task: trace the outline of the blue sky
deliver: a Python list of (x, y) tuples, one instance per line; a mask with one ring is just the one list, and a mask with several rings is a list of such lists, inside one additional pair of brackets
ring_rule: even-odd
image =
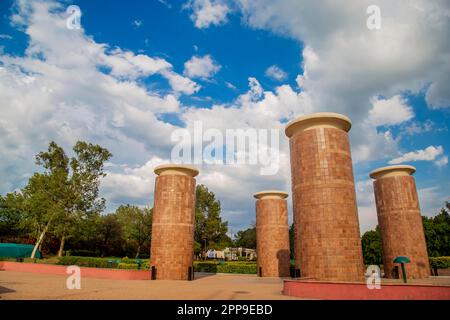
[[(281, 189), (290, 191), (289, 150), (283, 131), (286, 121), (301, 115), (321, 111), (332, 111), (345, 114), (353, 120), (353, 127), (350, 133), (361, 230), (365, 231), (376, 226), (376, 214), (369, 172), (378, 167), (396, 163), (407, 163), (417, 167), (416, 178), (423, 214), (434, 215), (450, 196), (449, 166), (450, 46), (448, 40), (450, 27), (449, 6), (446, 1), (418, 1), (420, 6), (379, 1), (381, 12), (381, 29), (372, 31), (366, 27), (368, 1), (338, 1), (334, 2), (246, 0), (136, 1), (37, 1), (7, 0), (0, 3), (0, 154), (0, 194), (23, 187), (35, 168), (33, 155), (44, 149), (51, 139), (69, 150), (76, 140), (83, 139), (109, 147), (114, 155), (107, 167), (108, 175), (102, 183), (102, 193), (111, 212), (120, 204), (153, 205), (154, 166), (169, 161), (172, 147), (171, 133), (182, 126), (191, 131), (194, 121), (202, 121), (204, 128), (229, 129), (280, 129), (280, 170), (276, 176), (260, 176), (258, 167), (253, 165), (200, 165), (199, 183), (207, 185), (221, 200), (225, 219), (229, 221), (232, 234), (254, 222), (253, 193), (265, 189)], [(78, 5), (82, 12), (80, 30), (68, 30), (66, 8), (72, 4)]]

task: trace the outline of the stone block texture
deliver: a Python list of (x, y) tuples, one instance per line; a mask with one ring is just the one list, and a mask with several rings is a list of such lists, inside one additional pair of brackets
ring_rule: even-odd
[(407, 256), (412, 262), (405, 265), (407, 277), (415, 279), (429, 277), (430, 275), (430, 270), (425, 237), (414, 178), (409, 175), (398, 175), (396, 176), (383, 177), (374, 181), (374, 188), (379, 226), (381, 235), (385, 277), (392, 278), (395, 276), (394, 268), (398, 265), (398, 272), (401, 278), (401, 269), (399, 265), (392, 262), (398, 256)]
[(309, 277), (319, 280), (346, 281), (360, 281), (364, 279), (364, 270), (358, 220), (352, 163), (349, 141), (347, 131), (338, 126), (328, 125), (320, 126), (320, 117), (317, 118), (318, 124), (292, 132), (290, 138), (290, 152), (292, 179), (293, 202), (295, 233), (295, 250), (296, 268), (300, 268), (302, 277)]
[(257, 264), (258, 270), (261, 270), (261, 276), (266, 277), (289, 277), (290, 273), (290, 262), (289, 239), (287, 201), (284, 199), (261, 199), (256, 201), (256, 225), (257, 247)]
[(195, 180), (192, 176), (171, 174), (156, 176), (155, 185), (151, 245), (151, 265), (156, 267), (157, 279), (187, 280), (189, 267), (193, 266), (193, 255), (194, 233), (195, 188), (196, 184)]

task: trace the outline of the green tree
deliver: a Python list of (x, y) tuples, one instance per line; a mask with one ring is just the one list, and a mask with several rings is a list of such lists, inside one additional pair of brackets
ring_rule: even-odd
[(289, 236), (290, 254), (290, 258), (293, 259), (295, 258), (295, 233), (294, 224), (293, 222), (289, 228)]
[(23, 204), (24, 200), (22, 194), (18, 192), (8, 193), (5, 197), (0, 196), (0, 240), (4, 240), (21, 238), (25, 234), (29, 232), (27, 228), (26, 224), (24, 224), (25, 218), (24, 220)]
[(41, 152), (36, 155), (36, 164), (42, 166), (44, 170), (42, 173), (35, 173), (29, 180), (27, 185), (22, 190), (23, 201), (19, 209), (23, 214), (27, 226), (36, 240), (34, 249), (31, 256), (33, 258), (48, 232), (60, 239), (60, 246), (57, 255), (62, 256), (66, 239), (72, 235), (81, 221), (91, 214), (101, 212), (105, 205), (105, 199), (97, 197), (101, 177), (105, 176), (103, 165), (111, 156), (108, 150), (94, 144), (78, 141), (73, 148), (75, 156), (69, 159), (62, 148), (52, 141), (49, 146), (47, 151)]
[(364, 263), (367, 265), (382, 265), (382, 253), (381, 238), (380, 233), (378, 225), (375, 230), (368, 231), (364, 233), (361, 240), (363, 255)]
[(254, 224), (253, 226), (245, 230), (238, 231), (236, 235), (235, 244), (236, 247), (241, 247), (245, 248), (256, 249), (256, 227)]
[(57, 218), (63, 214), (64, 209), (62, 197), (63, 199), (64, 188), (60, 183), (59, 177), (47, 174), (35, 173), (29, 180), (27, 185), (22, 191), (24, 198), (24, 202), (22, 207), (24, 214), (24, 223), (32, 230), (31, 235), (36, 239), (34, 248), (30, 258), (34, 258), (38, 248), (40, 251), (44, 238), (52, 224)]
[(99, 246), (101, 250), (101, 257), (108, 256), (114, 254), (118, 254), (122, 256), (123, 250), (118, 250), (118, 248), (122, 248), (123, 234), (122, 226), (121, 225), (116, 214), (113, 213), (101, 216), (100, 221), (99, 235), (100, 237)]
[(136, 206), (128, 205), (121, 205), (116, 211), (117, 218), (122, 227), (123, 234), (125, 239), (125, 244), (128, 248), (130, 244), (135, 250), (135, 257), (138, 258), (143, 248), (149, 246), (151, 235), (152, 213), (152, 209), (148, 208), (143, 209)]
[(434, 217), (422, 217), (426, 240), (428, 253), (430, 257), (446, 256), (450, 256), (450, 203), (446, 201), (445, 207), (441, 209), (440, 213)]
[(217, 200), (214, 193), (209, 191), (208, 188), (203, 185), (198, 185), (196, 189), (196, 194), (195, 219), (196, 217), (194, 238), (197, 243), (196, 248), (203, 246), (206, 252), (205, 241), (207, 246), (218, 249), (231, 242), (231, 240), (226, 234), (228, 230), (228, 222), (222, 220), (220, 216), (221, 210), (220, 201)]

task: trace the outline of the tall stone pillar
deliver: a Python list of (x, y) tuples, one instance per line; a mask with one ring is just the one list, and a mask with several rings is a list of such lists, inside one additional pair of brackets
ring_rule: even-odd
[(283, 191), (271, 190), (259, 192), (253, 195), (257, 199), (256, 204), (256, 227), (257, 249), (257, 261), (258, 273), (264, 277), (289, 277), (290, 273), (289, 229), (288, 224), (288, 217), (287, 202), (285, 199), (289, 195)]
[(193, 178), (198, 174), (198, 170), (190, 166), (169, 164), (156, 167), (154, 171), (157, 175), (155, 182), (151, 245), (151, 254), (150, 258), (151, 266), (156, 269), (156, 279), (188, 280), (189, 276), (189, 267), (193, 266), (194, 223), (195, 215), (195, 196), (196, 180)]
[(300, 268), (302, 277), (310, 277), (320, 280), (345, 281), (360, 281), (364, 279), (364, 271), (357, 210), (352, 163), (349, 141), (347, 132), (351, 129), (351, 120), (343, 115), (335, 113), (317, 113), (312, 115), (302, 116), (292, 121), (286, 126), (285, 133), (290, 139), (290, 152), (295, 230), (295, 244), (296, 268)]
[[(399, 165), (380, 168), (375, 170), (370, 173), (370, 177), (374, 179), (374, 188), (379, 226), (381, 235), (383, 255), (383, 261), (385, 277), (392, 278), (396, 276), (395, 267), (399, 265), (392, 262), (398, 256), (407, 256), (411, 262), (406, 265), (406, 274), (408, 278), (424, 278), (430, 276), (430, 270), (426, 244), (415, 181), (412, 175), (415, 171), (414, 167), (407, 165)], [(398, 268), (398, 273), (401, 278), (401, 268)]]

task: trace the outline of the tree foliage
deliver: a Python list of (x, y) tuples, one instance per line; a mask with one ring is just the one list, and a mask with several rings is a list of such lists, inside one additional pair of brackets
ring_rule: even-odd
[(152, 209), (146, 208), (142, 209), (138, 207), (129, 205), (121, 205), (116, 211), (117, 218), (119, 223), (122, 227), (125, 243), (125, 251), (129, 252), (132, 249), (135, 253), (135, 257), (138, 258), (142, 250), (149, 248), (151, 236), (152, 213)]
[(256, 226), (254, 225), (251, 227), (237, 232), (235, 242), (235, 246), (240, 247), (254, 249), (256, 249)]
[(217, 200), (215, 194), (205, 186), (200, 184), (196, 188), (195, 220), (195, 230), (194, 237), (197, 250), (201, 248), (206, 251), (205, 244), (207, 248), (212, 248), (221, 249), (224, 247), (231, 245), (232, 241), (227, 235), (228, 229), (228, 221), (223, 221), (220, 215), (221, 211), (220, 201)]
[[(450, 256), (450, 203), (446, 201), (445, 207), (441, 209), (440, 213), (433, 217), (428, 217), (422, 216), (423, 224), (427, 247), (429, 257), (437, 257)], [(364, 260), (365, 264), (382, 264), (382, 250), (380, 232), (378, 225), (375, 230), (365, 232), (362, 238), (362, 245)]]
[(112, 155), (108, 150), (97, 145), (81, 141), (77, 142), (73, 148), (75, 156), (69, 159), (62, 147), (52, 141), (46, 151), (41, 152), (36, 155), (36, 164), (43, 168), (43, 172), (34, 173), (29, 179), (28, 184), (21, 190), (20, 194), (9, 194), (2, 200), (3, 206), (9, 208), (2, 210), (7, 214), (16, 213), (22, 216), (25, 225), (23, 226), (36, 241), (32, 256), (41, 245), (48, 233), (60, 239), (59, 255), (62, 254), (66, 240), (71, 237), (83, 219), (92, 214), (99, 213), (104, 209), (105, 200), (98, 197), (100, 179), (105, 176), (103, 165)]
[(361, 241), (362, 245), (363, 257), (365, 265), (382, 265), (382, 250), (380, 233), (378, 225), (375, 230), (368, 231), (363, 234)]
[(443, 207), (439, 214), (433, 217), (422, 217), (426, 240), (428, 253), (430, 257), (450, 256), (450, 203), (446, 201), (444, 209)]

